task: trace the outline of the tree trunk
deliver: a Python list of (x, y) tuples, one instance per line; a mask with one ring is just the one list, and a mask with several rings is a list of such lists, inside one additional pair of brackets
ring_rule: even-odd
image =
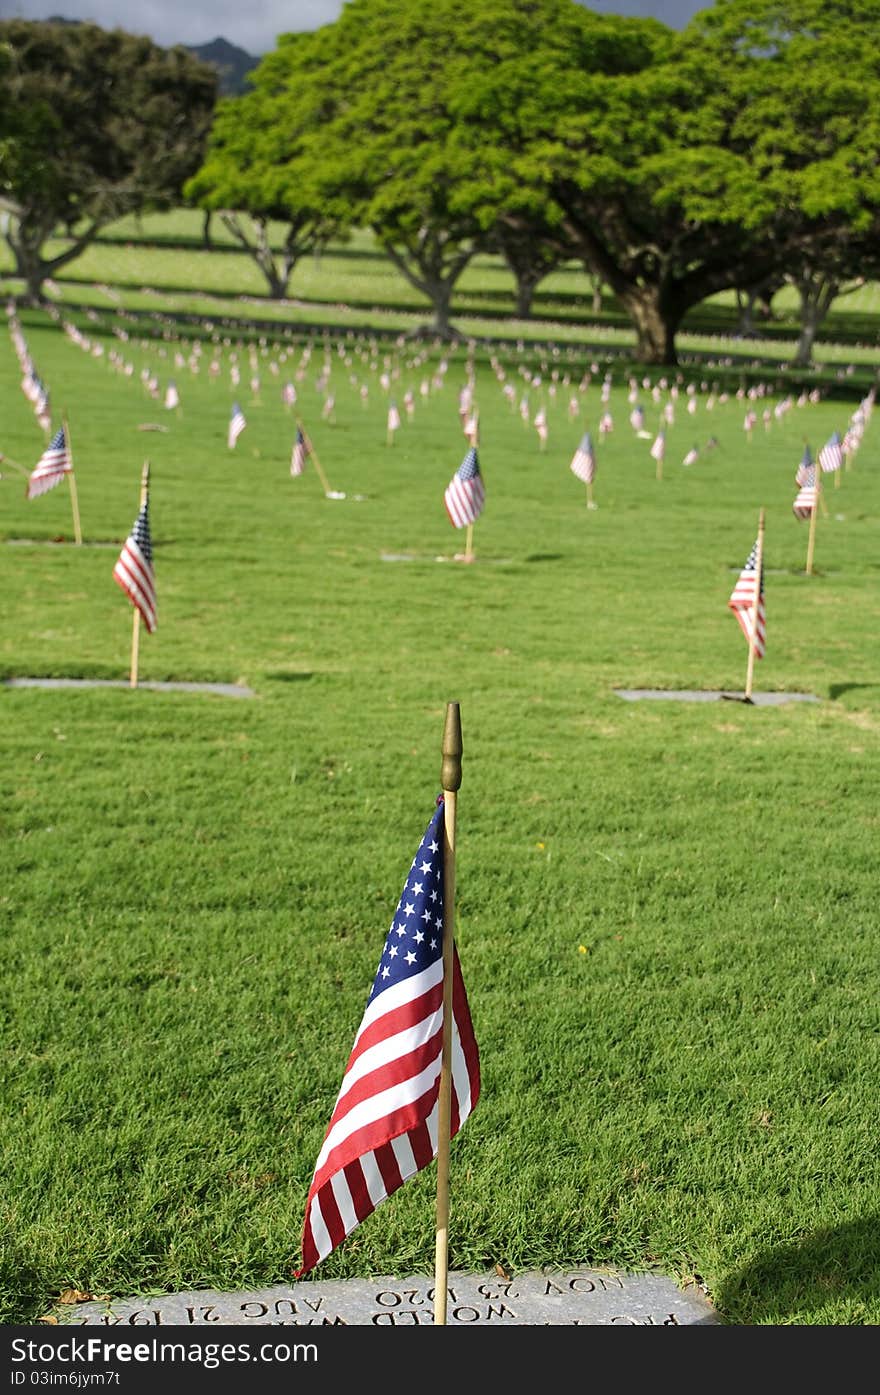
[(821, 278), (806, 278), (795, 282), (800, 295), (800, 317), (801, 325), (799, 337), (792, 363), (792, 367), (805, 368), (811, 365), (813, 348), (818, 331), (826, 316), (838, 292), (838, 285)]
[(211, 228), (212, 218), (212, 210), (204, 210), (202, 238), (203, 244), (206, 249), (211, 249), (213, 245)]
[(24, 281), (25, 287), (22, 300), (25, 305), (35, 308), (45, 305), (45, 297), (42, 290), (43, 283), (48, 273), (48, 269), (36, 250), (30, 247), (25, 241), (16, 242), (6, 238), (14, 255), (16, 275)]
[(637, 340), (635, 355), (637, 361), (644, 364), (673, 366), (677, 364), (675, 339), (684, 311), (670, 307), (668, 295), (664, 296), (661, 290), (655, 286), (643, 285), (617, 293), (636, 330)]
[(457, 337), (452, 328), (450, 319), (451, 311), (452, 292), (453, 288), (452, 283), (439, 277), (432, 277), (427, 280), (427, 288), (434, 311), (434, 321), (432, 327), (432, 332), (442, 339), (447, 340)]
[(736, 295), (738, 314), (738, 321), (736, 329), (737, 334), (747, 336), (754, 335), (754, 308), (757, 296), (753, 290), (743, 291), (737, 288)]
[(515, 274), (515, 312), (518, 319), (530, 319), (534, 292), (541, 277), (532, 273), (522, 271)]
[(811, 365), (812, 357), (812, 351), (819, 325), (814, 306), (807, 310), (802, 310), (801, 327), (796, 349), (792, 362), (792, 366), (798, 368), (805, 368)]
[(285, 298), (290, 277), (296, 260), (296, 252), (292, 251), (293, 233), (288, 239), (279, 268), (270, 246), (267, 221), (253, 214), (251, 219), (255, 232), (255, 241), (251, 242), (236, 213), (223, 210), (221, 216), (224, 224), (256, 264), (266, 280), (269, 298), (279, 300)]
[(462, 271), (474, 254), (470, 249), (465, 251), (445, 265), (445, 274), (440, 270), (441, 260), (429, 251), (420, 258), (407, 248), (409, 258), (377, 233), (389, 258), (409, 283), (429, 299), (434, 311), (434, 321), (432, 325), (416, 332), (412, 337), (421, 337), (429, 333), (446, 340), (457, 340), (461, 337), (452, 325), (450, 320), (453, 289)]

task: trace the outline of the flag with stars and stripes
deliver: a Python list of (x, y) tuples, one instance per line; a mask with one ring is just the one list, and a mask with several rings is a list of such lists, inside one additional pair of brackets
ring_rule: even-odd
[(818, 497), (817, 478), (817, 472), (815, 462), (808, 465), (799, 467), (800, 487), (792, 506), (796, 518), (803, 520), (810, 517), (816, 506)]
[(156, 630), (157, 614), (155, 583), (149, 522), (149, 501), (145, 499), (114, 568), (113, 577), (139, 612), (149, 633)]
[(232, 407), (228, 432), (228, 445), (230, 449), (235, 447), (238, 438), (246, 426), (246, 420), (239, 404), (235, 402)]
[[(443, 973), (444, 805), (441, 796), (414, 858), (387, 935), (379, 965), (318, 1158), (307, 1198), (302, 1240), (302, 1267), (295, 1273), (298, 1279), (326, 1257), (395, 1190), (431, 1163), (438, 1153), (438, 1118), (443, 1032)], [(453, 943), (450, 1138), (454, 1137), (477, 1103), (480, 1089), (479, 1057), (457, 951)]]
[[(755, 655), (758, 659), (764, 656), (766, 627), (763, 566), (758, 567), (758, 542), (757, 539), (742, 569), (728, 602), (747, 640), (751, 646), (753, 625), (755, 634), (754, 645)], [(757, 597), (757, 612), (755, 609)]]
[(290, 476), (297, 476), (302, 475), (308, 453), (304, 435), (301, 427), (297, 427), (296, 434), (292, 450), (290, 465)]
[(476, 447), (471, 447), (446, 489), (444, 495), (444, 502), (447, 513), (453, 525), (458, 528), (471, 524), (481, 515), (485, 501), (485, 489), (480, 470)]
[(589, 432), (585, 432), (571, 461), (570, 466), (571, 471), (585, 483), (589, 484), (594, 480), (596, 468), (596, 458), (591, 436)]
[(54, 435), (28, 479), (27, 490), (27, 499), (34, 499), (59, 484), (64, 475), (71, 472), (72, 466), (64, 429), (62, 426)]
[(650, 450), (650, 454), (658, 463), (663, 460), (665, 453), (665, 431), (661, 428), (655, 437)]
[(814, 460), (808, 444), (807, 444), (795, 475), (795, 481), (799, 487), (806, 483), (814, 464)]
[(819, 452), (818, 458), (820, 466), (823, 472), (833, 472), (839, 470), (843, 463), (843, 449), (842, 442), (839, 432), (835, 431)]

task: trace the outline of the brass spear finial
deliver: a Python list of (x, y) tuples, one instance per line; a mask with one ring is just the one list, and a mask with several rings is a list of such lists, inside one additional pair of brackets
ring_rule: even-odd
[(447, 708), (442, 747), (441, 786), (443, 790), (457, 791), (461, 784), (461, 773), (462, 739), (460, 713), (460, 705), (457, 701), (447, 703)]

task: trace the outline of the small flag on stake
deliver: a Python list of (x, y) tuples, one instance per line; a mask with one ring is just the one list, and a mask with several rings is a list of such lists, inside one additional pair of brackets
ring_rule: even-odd
[(236, 401), (232, 408), (228, 431), (228, 445), (230, 449), (234, 448), (239, 437), (247, 424), (240, 405)]
[(304, 435), (301, 427), (297, 426), (296, 434), (291, 454), (290, 469), (291, 476), (297, 476), (302, 475), (308, 453)]
[(447, 513), (453, 525), (458, 528), (473, 524), (483, 511), (485, 500), (485, 489), (480, 469), (476, 447), (471, 447), (466, 454), (461, 465), (455, 473), (444, 494), (444, 502)]
[(62, 425), (54, 435), (28, 479), (27, 498), (32, 499), (43, 494), (59, 484), (66, 474), (71, 472), (72, 466), (64, 427)]
[(157, 607), (152, 548), (149, 520), (149, 499), (145, 496), (133, 526), (114, 567), (113, 578), (126, 594), (140, 615), (148, 631), (155, 632), (157, 622)]
[(751, 704), (755, 658), (763, 658), (765, 651), (765, 631), (766, 627), (763, 564), (765, 513), (763, 507), (760, 512), (757, 539), (741, 571), (728, 603), (740, 626), (749, 646), (747, 673), (743, 700)]
[(585, 432), (572, 458), (570, 465), (571, 471), (586, 484), (591, 484), (595, 478), (596, 466), (596, 459), (592, 439), (589, 432)]

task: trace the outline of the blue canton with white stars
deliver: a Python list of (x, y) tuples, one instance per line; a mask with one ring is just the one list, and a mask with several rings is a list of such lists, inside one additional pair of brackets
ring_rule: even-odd
[(145, 501), (133, 526), (131, 537), (138, 547), (148, 565), (152, 564), (152, 547), (149, 522), (148, 503)]
[(430, 822), (414, 859), (389, 930), (370, 996), (370, 1003), (382, 991), (423, 970), (442, 956), (443, 896), (443, 855), (444, 807), (441, 800)]

